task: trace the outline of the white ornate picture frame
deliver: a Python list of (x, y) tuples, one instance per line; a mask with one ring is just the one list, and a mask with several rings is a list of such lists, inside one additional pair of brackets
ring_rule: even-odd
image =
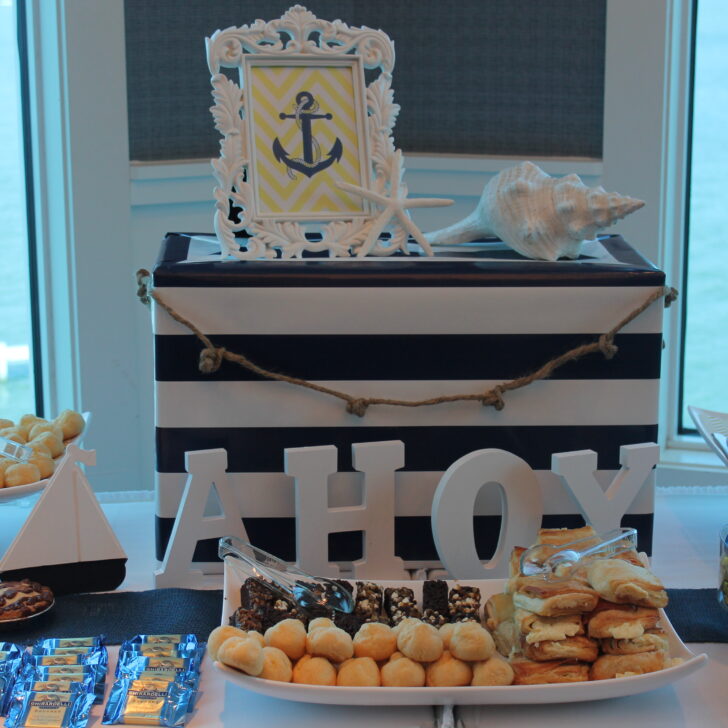
[[(393, 43), (381, 29), (351, 28), (341, 21), (322, 21), (297, 4), (279, 19), (216, 31), (206, 42), (215, 105), (211, 108), (217, 130), (221, 132), (220, 157), (211, 161), (216, 182), (214, 228), (224, 253), (239, 259), (266, 258), (302, 256), (304, 251), (328, 252), (330, 256), (387, 255), (406, 248), (411, 222), (405, 208), (407, 192), (402, 182), (401, 152), (396, 151), (391, 133), (400, 107), (394, 103), (391, 82), (395, 56)], [(396, 201), (386, 220), (368, 200)], [(380, 70), (379, 75), (364, 89), (364, 69)], [(221, 72), (222, 68), (238, 69), (240, 85)], [(390, 219), (394, 227), (390, 239), (379, 238)], [(241, 209), (238, 222), (230, 220), (230, 204)], [(285, 194), (281, 181), (290, 181), (297, 194)], [(338, 81), (338, 92), (326, 93), (332, 81)], [(345, 175), (341, 161), (349, 162)], [(250, 237), (235, 237), (242, 230)], [(316, 205), (307, 204), (315, 197)]]

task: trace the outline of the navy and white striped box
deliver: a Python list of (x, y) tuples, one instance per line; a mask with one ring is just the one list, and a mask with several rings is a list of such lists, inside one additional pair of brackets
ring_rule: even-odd
[[(415, 399), (484, 389), (532, 371), (550, 359), (609, 330), (664, 283), (664, 275), (615, 234), (586, 245), (579, 261), (528, 261), (498, 244), (462, 246), (431, 259), (412, 257), (356, 260), (324, 259), (222, 262), (207, 236), (171, 234), (165, 239), (152, 281), (160, 296), (214, 342), (267, 368), (361, 395)], [(229, 361), (212, 375), (198, 372), (199, 340), (158, 306), (154, 307), (157, 473), (157, 557), (163, 558), (185, 482), (184, 451), (220, 447), (228, 450), (229, 474), (252, 542), (288, 560), (296, 558), (293, 481), (283, 473), (283, 448), (335, 444), (339, 451), (339, 472), (330, 481), (330, 506), (356, 504), (361, 476), (351, 470), (351, 443), (399, 439), (405, 442), (405, 466), (396, 476), (396, 550), (411, 565), (437, 560), (429, 519), (433, 493), (443, 471), (462, 455), (481, 448), (502, 448), (524, 458), (537, 473), (545, 501), (545, 527), (581, 525), (579, 511), (550, 467), (552, 453), (591, 448), (599, 454), (598, 478), (606, 486), (619, 468), (619, 445), (656, 441), (663, 307), (658, 300), (615, 337), (619, 352), (613, 360), (596, 353), (562, 366), (548, 379), (507, 394), (502, 412), (472, 401), (417, 408), (372, 406), (363, 418), (347, 413), (341, 401), (287, 383), (263, 380)], [(498, 488), (483, 488), (477, 502), (474, 526), (480, 555), (487, 559), (497, 546), (501, 504)], [(641, 547), (649, 553), (652, 537), (654, 473), (622, 521), (639, 529)], [(330, 537), (331, 559), (348, 562), (361, 556), (361, 534), (335, 534)], [(215, 542), (199, 542), (194, 559), (207, 562), (216, 558)]]

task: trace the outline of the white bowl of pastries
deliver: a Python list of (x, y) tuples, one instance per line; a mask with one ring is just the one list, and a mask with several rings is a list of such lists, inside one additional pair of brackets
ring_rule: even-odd
[[(266, 584), (242, 575), (226, 563), (222, 625), (209, 636), (208, 653), (226, 679), (256, 693), (297, 701), (345, 705), (530, 704), (595, 700), (645, 692), (682, 678), (707, 663), (706, 655), (694, 655), (678, 638), (662, 608), (668, 600), (664, 588), (633, 551), (602, 562), (565, 580), (553, 581), (522, 576), (518, 549), (511, 560), (511, 579), (386, 582), (348, 581), (356, 603), (352, 615), (310, 618), (293, 603), (265, 595)], [(543, 529), (537, 543), (549, 543), (546, 539), (575, 540), (561, 530)], [(584, 538), (583, 528), (574, 537)]]
[(27, 462), (19, 462), (10, 458), (0, 457), (0, 501), (14, 500), (43, 489), (55, 471), (58, 463), (63, 457), (69, 444), (78, 443), (87, 430), (90, 413), (80, 413), (73, 410), (64, 410), (56, 418), (49, 420), (30, 414), (23, 415), (17, 422), (0, 417), (0, 437), (25, 446), (34, 452)]

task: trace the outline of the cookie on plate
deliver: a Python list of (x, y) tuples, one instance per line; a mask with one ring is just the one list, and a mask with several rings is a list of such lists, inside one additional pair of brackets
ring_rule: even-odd
[(52, 591), (47, 587), (26, 579), (21, 581), (0, 582), (0, 621), (6, 621), (30, 617), (43, 611), (52, 605), (54, 598)]

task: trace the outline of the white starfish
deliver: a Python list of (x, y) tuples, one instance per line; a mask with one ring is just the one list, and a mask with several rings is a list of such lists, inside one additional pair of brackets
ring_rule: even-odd
[(389, 196), (384, 195), (365, 188), (342, 182), (337, 183), (337, 187), (343, 190), (372, 202), (380, 208), (381, 212), (374, 218), (366, 238), (358, 250), (357, 257), (364, 257), (369, 254), (376, 244), (385, 227), (395, 218), (400, 226), (406, 230), (420, 245), (428, 256), (433, 256), (432, 248), (406, 211), (411, 208), (448, 206), (453, 204), (454, 200), (439, 198), (407, 198), (407, 187), (401, 184), (401, 169), (402, 155), (401, 150), (396, 150), (391, 168), (389, 183)]

